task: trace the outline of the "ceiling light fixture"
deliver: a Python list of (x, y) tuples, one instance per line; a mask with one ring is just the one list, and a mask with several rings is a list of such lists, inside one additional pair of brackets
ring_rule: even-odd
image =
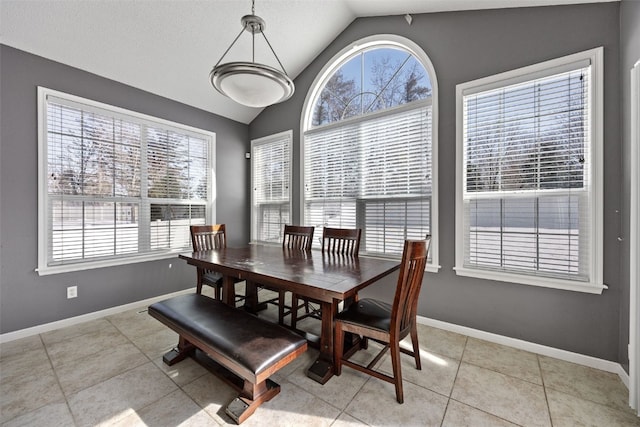
[[(252, 13), (241, 18), (243, 28), (212, 70), (209, 77), (214, 88), (224, 95), (241, 104), (251, 107), (264, 107), (287, 100), (293, 95), (295, 89), (293, 81), (289, 78), (280, 61), (264, 33), (265, 21), (254, 14), (255, 0), (252, 0)], [(232, 62), (220, 64), (224, 58), (245, 30), (252, 33), (252, 62)], [(255, 38), (258, 33), (262, 35), (281, 68), (281, 71), (273, 67), (255, 62)]]

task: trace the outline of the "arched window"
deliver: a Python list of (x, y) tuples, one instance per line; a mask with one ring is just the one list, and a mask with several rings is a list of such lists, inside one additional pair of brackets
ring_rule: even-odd
[(329, 62), (318, 76), (307, 95), (302, 119), (303, 221), (308, 225), (363, 229), (361, 253), (394, 257), (401, 255), (404, 239), (423, 239), (426, 234), (432, 234), (431, 269), (437, 269), (437, 188), (436, 184), (437, 86), (434, 70), (426, 54), (414, 43), (398, 36), (384, 35), (361, 40), (346, 48)]

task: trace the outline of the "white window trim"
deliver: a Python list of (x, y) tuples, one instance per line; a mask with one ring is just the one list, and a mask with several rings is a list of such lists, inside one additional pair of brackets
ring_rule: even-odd
[(640, 258), (640, 173), (637, 166), (640, 162), (640, 62), (638, 60), (631, 71), (631, 120), (631, 135), (630, 139), (631, 153), (629, 164), (631, 169), (630, 228), (630, 316), (629, 341), (629, 404), (640, 417), (640, 287), (640, 264), (632, 261)]
[[(475, 80), (457, 85), (456, 90), (456, 260), (454, 269), (457, 275), (477, 278), (596, 294), (601, 294), (607, 287), (603, 282), (603, 112), (604, 98), (603, 93), (604, 77), (603, 47), (593, 49)], [(592, 72), (590, 81), (592, 98), (590, 103), (591, 141), (591, 164), (589, 180), (593, 186), (590, 210), (593, 221), (593, 228), (591, 236), (590, 282), (582, 282), (513, 273), (492, 271), (464, 267), (464, 258), (463, 193), (464, 175), (463, 158), (463, 95), (471, 91), (485, 90), (495, 85), (497, 81), (512, 83), (529, 80), (541, 71), (560, 68), (568, 64), (585, 60), (591, 60)]]
[[(438, 131), (439, 127), (438, 112), (438, 84), (435, 69), (430, 59), (419, 45), (411, 40), (404, 37), (392, 34), (380, 34), (363, 38), (352, 43), (343, 49), (330, 59), (316, 76), (308, 91), (303, 105), (300, 126), (300, 183), (304, 183), (304, 144), (302, 140), (307, 129), (311, 129), (313, 102), (323, 87), (322, 83), (332, 75), (353, 53), (371, 47), (396, 46), (409, 51), (413, 55), (418, 58), (429, 74), (432, 92), (431, 98), (432, 130), (431, 152), (432, 166), (431, 235), (430, 252), (431, 262), (426, 265), (425, 271), (437, 273), (441, 267), (439, 263), (439, 227), (438, 214), (439, 210), (438, 183)], [(300, 185), (300, 191), (299, 206), (300, 218), (304, 218), (304, 185)]]
[[(291, 216), (292, 214), (293, 205), (292, 200), (293, 157), (293, 130), (289, 130), (263, 137), (257, 139), (251, 140), (251, 174), (250, 179), (251, 185), (253, 188), (254, 176), (254, 158), (253, 153), (255, 145), (265, 144), (288, 136), (290, 143), (290, 148), (289, 159), (290, 163), (289, 174), (289, 211)], [(251, 230), (250, 228), (251, 243), (255, 243), (256, 239), (255, 238), (257, 230), (255, 230), (256, 222), (255, 213), (253, 208), (254, 206), (254, 192), (252, 187), (251, 192)]]
[(212, 132), (133, 111), (54, 90), (38, 86), (37, 90), (38, 104), (38, 265), (35, 270), (40, 276), (78, 271), (172, 258), (184, 250), (170, 250), (155, 254), (132, 254), (119, 258), (97, 260), (51, 266), (47, 265), (48, 231), (48, 222), (47, 218), (48, 206), (47, 164), (48, 154), (47, 127), (47, 98), (51, 96), (85, 105), (90, 108), (97, 108), (152, 124), (176, 128), (182, 131), (209, 138), (210, 178), (207, 197), (209, 202), (206, 206), (206, 223), (215, 223), (216, 211), (216, 177), (215, 172), (216, 134)]

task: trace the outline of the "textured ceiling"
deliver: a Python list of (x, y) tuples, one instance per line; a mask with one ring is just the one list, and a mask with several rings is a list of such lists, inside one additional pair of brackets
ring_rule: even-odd
[[(0, 0), (0, 42), (7, 45), (56, 61), (247, 124), (261, 111), (239, 105), (217, 93), (208, 82), (208, 73), (241, 30), (240, 17), (251, 12), (251, 2), (245, 0)], [(294, 79), (333, 39), (357, 17), (380, 15), (400, 15), (444, 11), (597, 2), (604, 0), (256, 0), (255, 13), (266, 21), (265, 33), (288, 73)], [(245, 33), (224, 60), (250, 60), (250, 37)], [(275, 66), (273, 57), (264, 48), (256, 51), (256, 60)]]

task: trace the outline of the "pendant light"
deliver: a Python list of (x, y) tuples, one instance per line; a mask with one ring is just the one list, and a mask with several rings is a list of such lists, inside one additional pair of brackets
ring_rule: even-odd
[[(260, 108), (287, 100), (293, 95), (295, 89), (293, 81), (289, 77), (264, 33), (265, 27), (265, 21), (254, 14), (255, 0), (252, 0), (252, 9), (250, 15), (246, 15), (241, 18), (242, 30), (219, 60), (210, 73), (210, 79), (212, 86), (222, 94), (243, 105)], [(221, 64), (222, 60), (240, 37), (244, 31), (250, 32), (252, 36), (252, 62), (230, 62)], [(255, 39), (257, 33), (262, 35), (281, 68), (281, 71), (273, 67), (255, 62)]]

